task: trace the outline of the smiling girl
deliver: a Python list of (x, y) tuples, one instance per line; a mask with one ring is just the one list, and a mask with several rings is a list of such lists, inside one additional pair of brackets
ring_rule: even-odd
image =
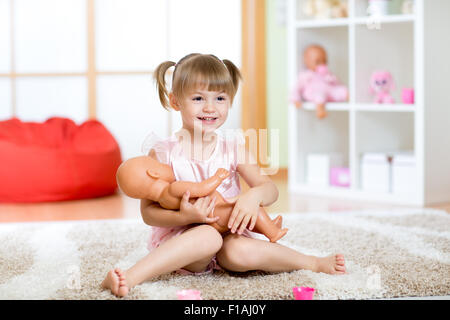
[[(123, 271), (118, 268), (109, 271), (102, 285), (117, 296), (126, 296), (131, 288), (143, 282), (173, 271), (192, 274), (201, 274), (223, 269), (238, 272), (253, 270), (277, 272), (305, 269), (333, 274), (345, 274), (344, 256), (338, 253), (325, 257), (308, 256), (282, 245), (253, 237), (251, 231), (255, 225), (259, 206), (269, 206), (278, 199), (278, 189), (267, 175), (263, 175), (255, 160), (245, 146), (245, 140), (239, 135), (227, 137), (217, 130), (225, 123), (239, 84), (241, 75), (237, 67), (229, 60), (221, 60), (214, 55), (190, 54), (177, 63), (167, 61), (160, 64), (154, 73), (162, 106), (180, 112), (183, 127), (168, 139), (157, 139), (152, 145), (148, 156), (171, 166), (177, 181), (187, 181), (200, 182), (214, 175), (218, 168), (225, 168), (231, 175), (216, 189), (235, 206), (228, 222), (229, 232), (223, 235), (207, 223), (216, 222), (219, 217), (212, 218), (208, 217), (214, 208), (215, 198), (205, 197), (190, 202), (188, 191), (183, 197), (179, 210), (168, 210), (149, 200), (141, 199), (141, 213), (144, 222), (153, 227), (148, 245), (149, 253), (128, 270)], [(165, 77), (167, 70), (174, 66), (171, 92), (166, 87)], [(251, 187), (245, 192), (241, 192), (239, 176)]]

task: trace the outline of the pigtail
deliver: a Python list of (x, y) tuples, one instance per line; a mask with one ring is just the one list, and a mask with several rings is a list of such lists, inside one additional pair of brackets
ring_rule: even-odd
[(229, 60), (225, 59), (221, 61), (225, 64), (231, 76), (233, 85), (234, 85), (235, 93), (237, 92), (239, 84), (239, 82), (242, 78), (241, 72), (239, 70), (234, 63)]
[(154, 73), (154, 79), (156, 80), (156, 84), (158, 91), (160, 101), (162, 105), (165, 109), (169, 110), (170, 105), (169, 98), (169, 93), (166, 87), (165, 75), (168, 69), (171, 67), (176, 65), (175, 62), (170, 61), (166, 61), (166, 62), (161, 63), (156, 69)]

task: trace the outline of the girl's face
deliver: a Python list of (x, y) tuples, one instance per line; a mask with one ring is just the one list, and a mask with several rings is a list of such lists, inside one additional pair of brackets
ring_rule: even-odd
[(205, 89), (197, 89), (194, 91), (189, 93), (178, 102), (172, 93), (170, 99), (173, 107), (177, 110), (181, 112), (183, 128), (193, 132), (194, 129), (199, 130), (203, 133), (213, 132), (223, 124), (226, 120), (228, 115), (228, 111), (231, 106), (231, 98), (223, 91), (208, 91)]

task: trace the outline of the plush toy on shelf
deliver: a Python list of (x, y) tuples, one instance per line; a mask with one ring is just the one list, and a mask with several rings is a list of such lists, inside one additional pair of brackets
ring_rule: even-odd
[(402, 4), (402, 8), (401, 10), (402, 14), (414, 14), (415, 10), (415, 7), (414, 0), (404, 0)]
[(347, 2), (339, 0), (307, 0), (303, 7), (303, 13), (307, 16), (313, 17), (317, 19), (344, 18), (348, 16)]
[(376, 71), (372, 73), (370, 81), (370, 86), (369, 90), (372, 95), (375, 95), (374, 102), (379, 104), (390, 103), (395, 103), (395, 99), (391, 96), (391, 92), (395, 89), (393, 78), (390, 72), (386, 71)]
[(302, 101), (313, 102), (316, 106), (316, 114), (319, 119), (327, 117), (326, 106), (326, 102), (345, 102), (348, 98), (348, 88), (339, 83), (335, 75), (330, 72), (327, 66), (327, 54), (324, 48), (318, 45), (311, 45), (304, 50), (303, 57), (303, 62), (306, 69), (299, 73), (296, 85), (292, 90), (290, 99), (298, 108), (302, 107)]

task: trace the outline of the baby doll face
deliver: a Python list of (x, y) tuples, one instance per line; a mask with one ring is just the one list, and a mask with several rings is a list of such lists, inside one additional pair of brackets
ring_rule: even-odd
[(316, 71), (317, 67), (321, 65), (326, 65), (327, 63), (327, 55), (324, 49), (318, 46), (310, 46), (305, 50), (304, 55), (304, 61), (305, 67), (311, 70)]
[(183, 123), (183, 127), (191, 132), (194, 130), (201, 130), (202, 133), (212, 132), (221, 126), (226, 120), (228, 115), (228, 111), (231, 106), (231, 100), (228, 94), (223, 91), (209, 91), (204, 88), (198, 88), (190, 92), (189, 92), (179, 101), (171, 94), (171, 100), (175, 110), (180, 111)]
[(155, 189), (155, 181), (161, 179), (170, 182), (175, 181), (171, 167), (163, 164), (148, 156), (141, 156), (139, 157), (131, 158), (121, 164), (118, 169), (116, 175), (117, 181), (122, 191), (129, 196), (133, 198), (144, 199), (151, 199), (157, 201), (158, 187), (157, 185)]

